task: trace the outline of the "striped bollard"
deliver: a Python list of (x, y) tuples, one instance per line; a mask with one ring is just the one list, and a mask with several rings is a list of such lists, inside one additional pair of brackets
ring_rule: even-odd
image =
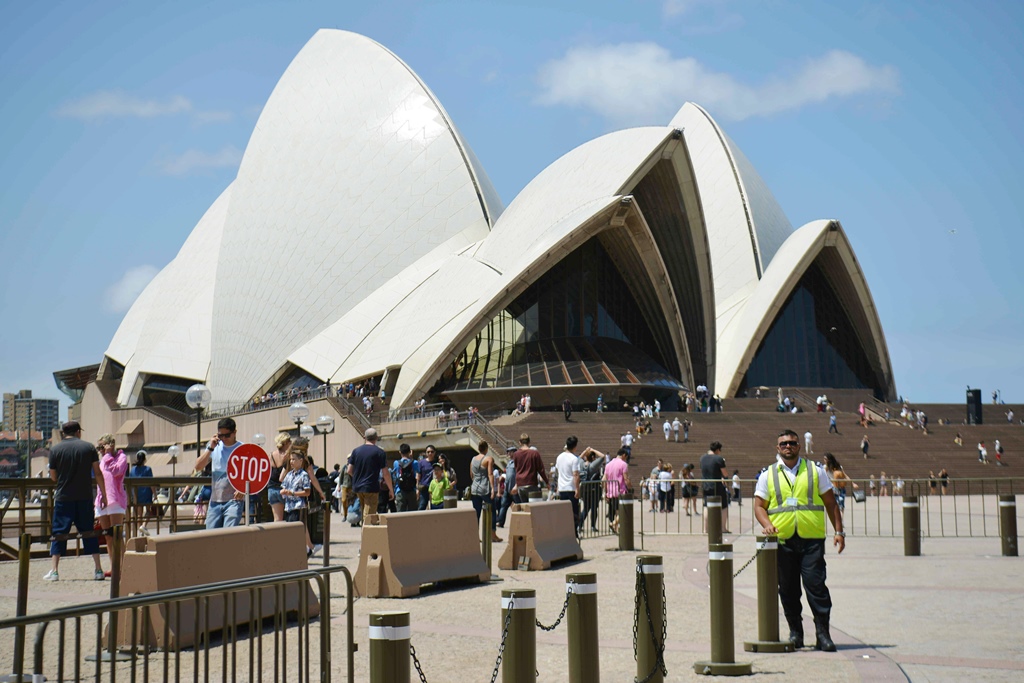
[(569, 669), (569, 683), (600, 683), (600, 666), (598, 628), (597, 575), (593, 573), (573, 573), (566, 576), (567, 584), (566, 588), (570, 595), (566, 614), (569, 651), (568, 661)]
[(456, 489), (454, 487), (450, 487), (444, 492), (443, 505), (443, 509), (450, 509), (457, 508), (458, 498)]
[(623, 495), (619, 500), (618, 521), (618, 551), (634, 551), (634, 499)]
[(637, 679), (654, 683), (662, 683), (667, 672), (664, 662), (665, 638), (664, 634), (665, 624), (664, 616), (666, 607), (663, 600), (664, 573), (662, 556), (652, 555), (641, 555), (637, 557), (637, 589), (635, 623)]
[(710, 610), (711, 622), (711, 660), (694, 662), (694, 671), (699, 674), (708, 675), (748, 675), (752, 673), (752, 665), (748, 663), (736, 663), (734, 655), (733, 545), (720, 543), (709, 545)]
[(410, 651), (411, 629), (409, 612), (391, 611), (369, 613), (370, 679), (371, 683), (408, 683), (410, 679)]
[(502, 589), (501, 603), (503, 632), (507, 622), (507, 633), (505, 639), (502, 663), (502, 683), (537, 683), (536, 634), (536, 592), (532, 589)]
[(780, 640), (779, 625), (778, 572), (777, 562), (778, 544), (776, 536), (756, 536), (755, 548), (758, 552), (756, 563), (757, 573), (758, 629), (758, 640), (744, 642), (744, 650), (750, 652), (780, 653), (781, 652), (794, 652), (793, 642)]
[(1018, 539), (1015, 496), (1011, 494), (1000, 494), (999, 499), (1000, 528), (1002, 556), (1013, 557), (1018, 556)]
[(705, 520), (709, 547), (713, 544), (721, 544), (723, 539), (722, 532), (722, 500), (720, 496), (708, 496), (706, 499)]
[(904, 544), (904, 556), (921, 556), (921, 534), (919, 501), (917, 496), (904, 496), (902, 504), (903, 512)]

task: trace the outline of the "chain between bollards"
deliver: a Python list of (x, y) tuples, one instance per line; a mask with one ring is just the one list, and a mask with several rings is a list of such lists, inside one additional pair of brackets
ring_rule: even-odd
[(536, 625), (538, 627), (542, 630), (547, 632), (554, 631), (559, 626), (566, 614), (573, 591), (574, 582), (568, 582), (566, 588), (565, 600), (560, 612), (554, 623), (550, 626), (546, 626), (541, 623), (539, 619), (535, 619)]
[(427, 680), (423, 671), (421, 664), (418, 659), (415, 648), (411, 642), (409, 644), (411, 658), (421, 683), (427, 683)]

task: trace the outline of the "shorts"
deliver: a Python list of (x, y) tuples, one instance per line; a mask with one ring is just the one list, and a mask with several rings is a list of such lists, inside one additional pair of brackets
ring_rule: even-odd
[(94, 513), (96, 517), (114, 515), (125, 515), (125, 509), (122, 505), (113, 504), (103, 508), (96, 508)]
[(281, 489), (275, 488), (268, 488), (268, 500), (271, 505), (280, 504), (284, 503), (283, 499), (281, 495)]
[[(79, 501), (67, 501), (57, 500), (54, 504), (52, 524), (51, 529), (54, 536), (69, 534), (73, 524), (79, 534), (94, 531), (93, 506), (89, 500)], [(96, 537), (82, 538), (82, 550), (84, 554), (99, 554), (99, 543)], [(51, 556), (56, 555), (66, 555), (67, 540), (52, 540), (50, 552)]]

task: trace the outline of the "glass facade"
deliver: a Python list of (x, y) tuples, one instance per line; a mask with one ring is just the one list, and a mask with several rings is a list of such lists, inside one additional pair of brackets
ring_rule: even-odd
[(870, 389), (879, 397), (884, 396), (884, 385), (873, 369), (855, 327), (841, 305), (840, 300), (824, 273), (816, 264), (812, 264), (790, 296), (762, 342), (739, 389), (740, 396), (751, 386), (773, 386), (820, 387)]
[(652, 385), (674, 390), (682, 387), (673, 354), (662, 352), (643, 312), (599, 239), (595, 237), (574, 251), (531, 286), (479, 332), (444, 374), (433, 392), (521, 387), (609, 384)]

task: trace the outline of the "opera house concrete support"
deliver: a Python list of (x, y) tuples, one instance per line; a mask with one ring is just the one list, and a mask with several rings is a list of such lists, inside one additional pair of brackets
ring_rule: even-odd
[[(268, 394), (368, 379), (385, 390), (389, 409), (404, 408), (425, 397), (431, 402), (502, 406), (529, 392), (536, 407), (557, 406), (565, 397), (578, 404), (660, 398), (665, 405), (701, 383), (726, 398), (758, 385), (855, 388), (889, 399), (897, 395), (884, 333), (860, 265), (838, 221), (815, 221), (795, 231), (765, 182), (708, 111), (685, 103), (668, 125), (617, 130), (585, 143), (554, 160), (505, 207), (467, 141), (427, 85), (392, 52), (362, 35), (321, 29), (288, 66), (261, 113), (234, 179), (204, 214), (178, 253), (138, 297), (111, 341), (83, 395), (83, 372), (59, 371), (84, 418), (115, 431), (140, 418), (161, 443), (177, 434), (146, 422), (184, 409), (184, 390), (195, 381), (210, 385), (216, 407), (249, 404)], [(288, 421), (258, 426), (270, 435)]]

